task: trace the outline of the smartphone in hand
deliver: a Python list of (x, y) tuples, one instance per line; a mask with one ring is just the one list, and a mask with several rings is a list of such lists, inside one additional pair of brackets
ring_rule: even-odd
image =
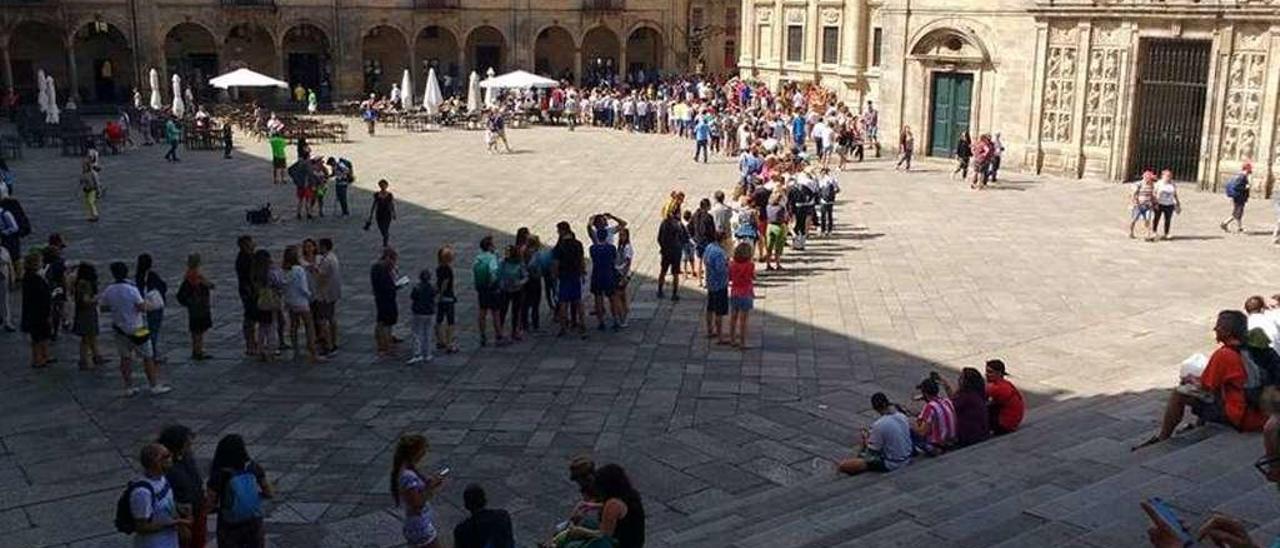
[(1159, 497), (1148, 498), (1143, 506), (1152, 522), (1163, 529), (1173, 534), (1183, 547), (1192, 546), (1195, 542), (1194, 535), (1186, 528), (1173, 510)]

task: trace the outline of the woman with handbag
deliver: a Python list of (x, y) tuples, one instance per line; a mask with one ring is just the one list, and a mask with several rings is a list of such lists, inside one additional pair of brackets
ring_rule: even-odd
[(163, 353), (159, 345), (164, 317), (164, 309), (167, 302), (167, 285), (161, 277), (152, 269), (153, 263), (152, 255), (146, 253), (138, 255), (135, 273), (135, 284), (147, 304), (146, 319), (146, 325), (150, 333), (150, 339), (156, 362), (163, 363), (167, 360), (163, 357)]
[(211, 357), (204, 352), (204, 335), (212, 327), (210, 291), (214, 288), (213, 284), (206, 279), (201, 271), (201, 256), (197, 254), (190, 254), (187, 260), (187, 269), (177, 294), (178, 303), (187, 308), (188, 316), (188, 324), (192, 349), (191, 359), (197, 361), (207, 360)]
[(254, 252), (250, 270), (250, 278), (253, 298), (256, 306), (257, 346), (260, 361), (267, 362), (272, 361), (277, 352), (278, 337), (275, 323), (281, 307), (280, 288), (282, 284), (274, 274), (273, 261), (269, 251), (262, 248)]

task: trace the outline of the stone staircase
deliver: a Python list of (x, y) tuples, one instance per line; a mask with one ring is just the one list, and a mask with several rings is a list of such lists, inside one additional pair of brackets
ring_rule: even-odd
[(1148, 521), (1137, 504), (1146, 497), (1161, 496), (1194, 528), (1213, 511), (1227, 512), (1246, 521), (1258, 541), (1266, 546), (1280, 530), (1280, 494), (1251, 465), (1262, 452), (1261, 438), (1216, 427), (1199, 428), (1139, 452), (1128, 449), (1153, 431), (1166, 391), (1153, 392), (1068, 400), (1037, 407), (1019, 432), (934, 459), (920, 459), (898, 472), (850, 477), (820, 474), (788, 485), (775, 487), (651, 526), (648, 539), (655, 545), (684, 547), (973, 546), (1031, 547), (1050, 546), (1144, 546)]

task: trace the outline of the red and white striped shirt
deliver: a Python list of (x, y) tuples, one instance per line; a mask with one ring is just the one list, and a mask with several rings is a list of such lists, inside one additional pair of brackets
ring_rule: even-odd
[(927, 440), (931, 445), (948, 445), (954, 443), (956, 436), (956, 419), (954, 407), (950, 399), (942, 397), (936, 397), (928, 401), (918, 419), (929, 425)]

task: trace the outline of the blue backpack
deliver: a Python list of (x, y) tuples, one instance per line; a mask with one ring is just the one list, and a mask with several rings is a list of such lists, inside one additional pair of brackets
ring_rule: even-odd
[(243, 523), (253, 519), (262, 517), (261, 499), (257, 478), (250, 463), (242, 470), (235, 472), (227, 481), (223, 493), (220, 513), (223, 521), (229, 523)]
[(1248, 198), (1249, 191), (1247, 181), (1242, 178), (1244, 177), (1236, 176), (1229, 181), (1225, 188), (1225, 192), (1228, 197), (1234, 199)]

